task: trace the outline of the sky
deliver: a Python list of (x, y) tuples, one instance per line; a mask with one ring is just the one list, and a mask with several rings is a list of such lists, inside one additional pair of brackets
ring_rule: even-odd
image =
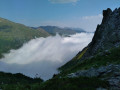
[(8, 19), (15, 22), (24, 24), (28, 26), (33, 26), (35, 27), (45, 25), (59, 26), (62, 27), (71, 27), (82, 28), (88, 31), (95, 31), (96, 26), (101, 23), (102, 17), (102, 12), (104, 9), (111, 8), (112, 10), (119, 7), (120, 5), (120, 0), (0, 0), (0, 17), (7, 19)]

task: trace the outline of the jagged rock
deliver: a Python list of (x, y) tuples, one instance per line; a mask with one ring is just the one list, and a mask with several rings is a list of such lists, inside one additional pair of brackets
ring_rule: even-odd
[[(98, 25), (93, 38), (91, 43), (80, 52), (69, 62), (63, 66), (62, 67), (67, 70), (68, 69), (75, 66), (80, 63), (84, 61), (82, 60), (91, 60), (89, 59), (98, 55), (105, 57), (103, 56), (107, 56), (112, 53), (109, 51), (113, 48), (120, 47), (120, 8), (116, 9), (113, 12), (112, 10), (108, 8), (108, 9), (103, 11), (103, 19), (101, 24), (99, 25)], [(116, 65), (110, 64), (109, 61), (106, 65), (108, 66), (102, 66), (98, 68), (93, 68), (86, 70), (80, 70), (74, 73), (68, 75), (68, 77), (77, 77), (81, 76), (86, 77), (97, 77), (103, 80), (105, 80), (109, 82), (110, 86), (110, 90), (120, 90), (120, 65)], [(77, 57), (82, 56), (79, 58)]]
[(120, 79), (116, 77), (113, 77), (108, 80), (110, 85), (115, 87), (115, 86), (119, 88), (120, 88)]
[(84, 77), (98, 77), (102, 79), (103, 80), (105, 80), (109, 82), (110, 86), (110, 87), (115, 89), (115, 88), (117, 89), (115, 90), (120, 89), (120, 65), (116, 65), (110, 64), (111, 65), (103, 66), (102, 66), (98, 68), (93, 68), (93, 67), (87, 70), (80, 70), (74, 73), (68, 74), (68, 77), (72, 78), (75, 77), (83, 76)]
[(92, 68), (88, 70), (79, 71), (75, 73), (80, 76), (91, 77), (95, 77), (99, 76), (99, 72), (97, 72), (97, 70), (93, 68)]
[(78, 76), (77, 73), (72, 73), (67, 75), (69, 76), (67, 77), (74, 78), (72, 77), (77, 77)]
[[(97, 26), (94, 36), (90, 44), (77, 54), (73, 59), (63, 66), (61, 67), (67, 70), (68, 69), (72, 66), (70, 65), (74, 66), (79, 63), (80, 63), (84, 60), (89, 59), (93, 57), (98, 54), (102, 56), (107, 56), (112, 53), (108, 51), (113, 48), (118, 47), (120, 46), (120, 8), (116, 9), (113, 12), (112, 10), (108, 8), (108, 9), (103, 11), (103, 19), (101, 24)], [(79, 58), (77, 57), (82, 56)], [(84, 55), (83, 53), (84, 51)]]
[(108, 9), (103, 11), (103, 19), (101, 24), (97, 26), (97, 28), (95, 32), (95, 34), (92, 40), (92, 42), (86, 47), (88, 48), (86, 52), (81, 59), (82, 60), (86, 59), (97, 54), (99, 52), (105, 52), (103, 51), (108, 50), (114, 47), (119, 47), (120, 45), (120, 7), (119, 9), (115, 9), (113, 12), (112, 10), (108, 8)]
[(107, 10), (103, 10), (103, 24), (109, 16), (112, 12), (112, 11), (109, 7)]
[(100, 88), (95, 89), (97, 90), (107, 90), (107, 89), (100, 87)]

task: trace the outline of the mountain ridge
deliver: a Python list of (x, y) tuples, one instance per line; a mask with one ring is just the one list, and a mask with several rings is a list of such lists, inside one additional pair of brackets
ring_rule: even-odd
[(63, 28), (56, 26), (41, 26), (36, 28), (42, 28), (43, 29), (52, 35), (56, 35), (56, 33), (57, 33), (64, 36), (72, 35), (77, 33), (86, 32), (86, 31), (80, 28), (79, 29), (77, 28), (71, 28), (67, 27)]
[(49, 34), (45, 31), (42, 29), (38, 29), (36, 30), (26, 26), (22, 24), (16, 23), (13, 22), (6, 19), (0, 18), (0, 57), (2, 57), (2, 53), (6, 53), (7, 52), (11, 49), (16, 49), (22, 46), (23, 44), (24, 43), (36, 37), (46, 37), (50, 35), (51, 34)]
[(120, 8), (116, 9), (113, 12), (112, 10), (108, 8), (108, 9), (103, 11), (103, 19), (101, 24), (97, 26), (94, 37), (93, 38), (91, 42), (70, 61), (66, 64), (59, 68), (60, 71), (61, 72), (56, 75), (53, 76), (53, 78), (47, 81), (46, 81), (39, 85), (36, 85), (37, 89), (40, 90), (120, 90), (120, 47)]
[[(94, 36), (92, 40), (88, 45), (88, 46), (83, 49), (83, 50), (79, 52), (77, 56), (81, 55), (84, 51), (86, 49), (87, 49), (85, 53), (83, 54), (81, 58), (80, 57), (77, 63), (83, 60), (94, 57), (97, 53), (99, 53), (103, 51), (106, 51), (110, 49), (115, 47), (119, 47), (120, 43), (120, 8), (116, 9), (113, 12), (109, 7), (108, 9), (103, 11), (103, 19), (101, 24), (97, 26)], [(68, 62), (69, 63), (72, 61)]]
[(120, 64), (120, 53), (119, 55), (120, 47), (120, 8), (114, 10), (112, 11), (109, 7), (107, 10), (103, 10), (103, 19), (101, 24), (97, 26), (94, 36), (92, 40), (88, 45), (87, 47), (86, 47), (81, 51), (71, 60), (61, 67), (58, 69), (61, 71), (60, 76), (64, 77), (65, 76), (72, 78), (77, 77), (96, 77), (99, 79), (104, 80), (108, 82), (108, 86), (105, 88), (101, 87), (104, 89), (109, 90), (120, 90), (119, 83), (120, 85), (120, 77), (119, 79), (120, 73), (119, 74), (120, 68), (119, 69)]

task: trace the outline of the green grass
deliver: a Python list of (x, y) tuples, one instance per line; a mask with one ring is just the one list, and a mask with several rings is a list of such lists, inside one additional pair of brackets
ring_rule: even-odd
[(16, 49), (22, 46), (23, 44), (24, 43), (36, 37), (46, 37), (50, 35), (47, 33), (47, 32), (42, 29), (37, 29), (39, 30), (33, 29), (31, 28), (21, 24), (15, 23), (5, 19), (1, 18), (0, 19), (0, 59), (2, 56), (3, 58), (2, 53), (6, 53), (7, 52), (11, 49)]
[(120, 64), (120, 47), (118, 48), (114, 48), (108, 51), (111, 53), (108, 53), (102, 55), (102, 56), (98, 54), (99, 55), (97, 55), (92, 58), (84, 60), (80, 62), (78, 62), (72, 66), (68, 68), (66, 66), (66, 70), (65, 68), (61, 70), (62, 72), (60, 73), (65, 75), (69, 73), (75, 72), (79, 70), (84, 70), (88, 69), (92, 67), (97, 68), (101, 66), (105, 66), (111, 64)]
[(35, 79), (25, 76), (24, 75), (19, 73), (17, 74), (6, 73), (0, 72), (0, 89), (5, 90), (97, 90), (95, 89), (101, 87), (106, 88), (110, 87), (109, 86), (108, 82), (103, 80), (98, 79), (100, 78), (94, 77), (89, 78), (87, 77), (79, 77), (71, 78), (65, 77), (67, 78), (61, 78), (55, 77), (47, 81), (43, 82), (42, 79), (38, 78), (33, 78)]
[(42, 83), (38, 88), (38, 90), (96, 90), (96, 88), (102, 87), (107, 88), (108, 87), (108, 83), (105, 81), (103, 81), (95, 77), (90, 78), (84, 77), (79, 77), (75, 78), (54, 78), (45, 82), (46, 83)]
[(42, 83), (25, 84), (15, 84), (3, 85), (0, 87), (4, 90), (97, 90), (95, 89), (101, 87), (103, 88), (107, 88), (109, 87), (108, 82), (101, 80), (95, 77), (90, 78), (84, 77), (78, 77), (76, 78), (54, 78)]
[(37, 82), (42, 82), (42, 79), (38, 78), (34, 78), (34, 79), (24, 75), (20, 73), (15, 74), (9, 73), (0, 72), (0, 85), (3, 84), (26, 84), (30, 83), (28, 84), (33, 83), (37, 83), (35, 82), (39, 83)]

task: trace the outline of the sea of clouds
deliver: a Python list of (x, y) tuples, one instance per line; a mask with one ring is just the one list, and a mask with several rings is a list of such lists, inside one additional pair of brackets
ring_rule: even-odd
[(37, 73), (38, 74), (37, 76), (42, 78), (42, 79), (46, 80), (50, 79), (53, 75), (53, 74), (58, 73), (57, 68), (58, 68), (63, 65), (70, 60), (80, 51), (86, 46), (89, 44), (92, 39), (93, 35), (93, 33), (82, 33), (78, 34), (72, 35), (69, 37), (62, 37), (58, 35), (54, 36), (50, 36), (46, 38), (37, 38), (32, 40), (27, 43), (26, 43), (19, 49), (15, 50), (11, 50), (10, 53), (8, 53), (4, 54), (4, 58), (0, 59), (0, 71), (15, 73), (22, 73), (25, 75), (32, 77), (35, 77)]

